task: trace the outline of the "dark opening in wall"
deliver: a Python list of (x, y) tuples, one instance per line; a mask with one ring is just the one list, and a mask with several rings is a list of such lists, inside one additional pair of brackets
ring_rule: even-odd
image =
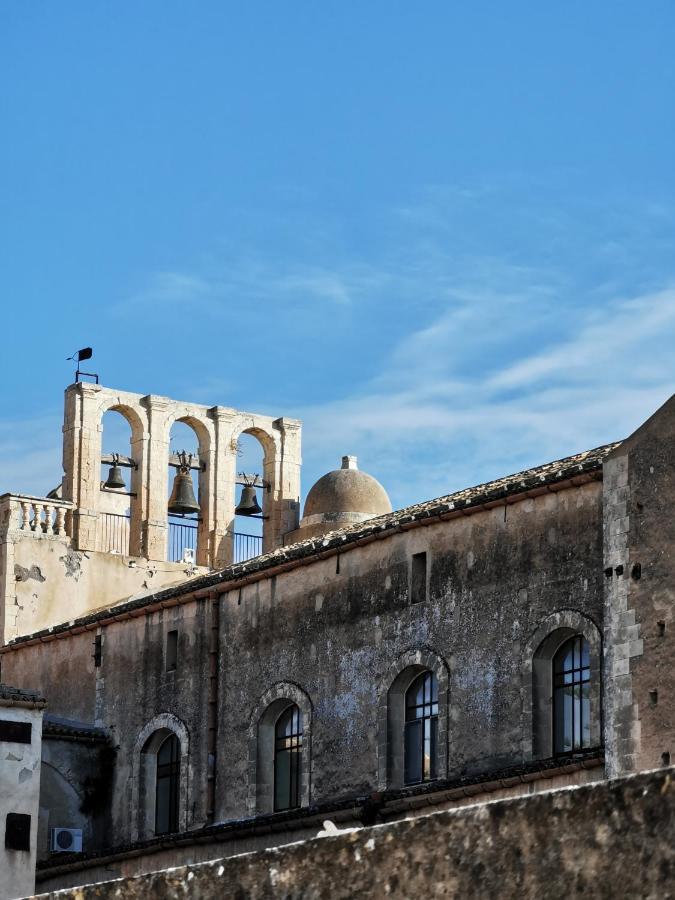
[(32, 724), (29, 722), (22, 722), (11, 720), (0, 720), (0, 741), (19, 743), (30, 744), (32, 739)]
[(30, 851), (30, 838), (31, 816), (26, 814), (12, 813), (8, 813), (6, 817), (5, 836), (5, 848), (11, 850), (26, 851)]
[(167, 633), (166, 650), (166, 671), (172, 671), (176, 670), (177, 666), (178, 640), (178, 634), (177, 630), (172, 630)]
[(424, 602), (427, 598), (427, 556), (426, 551), (412, 555), (411, 576), (411, 585), (410, 594), (412, 603)]
[(94, 642), (94, 654), (93, 652), (94, 666), (96, 667), (100, 667), (102, 663), (102, 635), (96, 635)]

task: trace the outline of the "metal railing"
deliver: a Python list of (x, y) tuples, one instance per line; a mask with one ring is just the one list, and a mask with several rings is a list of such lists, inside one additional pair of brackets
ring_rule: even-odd
[(184, 550), (188, 548), (196, 552), (198, 525), (184, 522), (175, 522), (169, 521), (169, 532), (168, 536), (169, 548), (168, 561), (180, 562), (183, 560)]
[(262, 553), (262, 536), (234, 532), (233, 563), (241, 562), (259, 555)]
[[(179, 562), (183, 561), (184, 551), (188, 547), (196, 552), (198, 525), (188, 521), (173, 522), (169, 520), (169, 527), (168, 542), (169, 546), (168, 561)], [(233, 562), (237, 563), (258, 556), (262, 553), (262, 536), (233, 532)]]
[(100, 518), (101, 527), (99, 544), (101, 552), (114, 553), (118, 553), (122, 555), (129, 555), (130, 517), (129, 515), (111, 513), (101, 513)]

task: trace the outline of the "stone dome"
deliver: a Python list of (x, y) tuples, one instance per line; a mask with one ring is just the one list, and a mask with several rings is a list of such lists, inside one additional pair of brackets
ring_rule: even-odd
[(315, 526), (329, 524), (336, 528), (375, 517), (392, 511), (391, 503), (385, 490), (376, 479), (364, 472), (358, 470), (356, 456), (344, 456), (342, 460), (342, 467), (326, 474), (315, 483), (309, 492), (305, 504), (301, 527)]

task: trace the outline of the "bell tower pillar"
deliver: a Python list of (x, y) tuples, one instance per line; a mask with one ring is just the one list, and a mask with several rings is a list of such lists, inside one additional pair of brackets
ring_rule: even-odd
[(146, 446), (143, 455), (144, 474), (141, 479), (144, 493), (143, 502), (145, 531), (144, 540), (144, 554), (147, 559), (157, 561), (166, 561), (168, 522), (167, 517), (168, 483), (167, 479), (169, 452), (169, 438), (168, 415), (173, 405), (169, 398), (156, 395), (148, 395), (141, 400), (147, 410), (149, 425), (147, 435), (144, 440)]
[(65, 392), (65, 401), (63, 435), (63, 498), (74, 503), (71, 530), (74, 549), (93, 551), (97, 549), (97, 528), (100, 485), (101, 429), (99, 406), (99, 396), (101, 389), (99, 385), (85, 382), (79, 382), (69, 386)]
[(209, 416), (213, 419), (215, 432), (214, 450), (212, 454), (214, 473), (212, 482), (213, 488), (213, 507), (210, 538), (211, 556), (210, 565), (215, 568), (220, 568), (233, 563), (233, 542), (237, 455), (237, 445), (234, 436), (237, 419), (237, 411), (229, 407), (216, 406), (209, 409)]
[(300, 515), (301, 436), (301, 421), (286, 417), (281, 417), (273, 421), (273, 426), (279, 435), (274, 459), (265, 458), (264, 478), (271, 486), (271, 494), (264, 496), (264, 515), (268, 517), (263, 530), (263, 553), (268, 552), (282, 545), (284, 535), (298, 528)]

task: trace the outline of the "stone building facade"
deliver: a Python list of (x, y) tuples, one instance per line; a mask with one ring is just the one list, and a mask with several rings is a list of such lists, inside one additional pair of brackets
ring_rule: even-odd
[[(310, 835), (325, 816), (349, 824), (371, 823), (491, 797), (532, 792), (668, 764), (675, 734), (671, 696), (673, 532), (675, 398), (628, 439), (396, 512), (371, 507), (384, 501), (363, 472), (355, 476), (365, 489), (356, 491), (349, 475), (330, 478), (316, 495), (328, 496), (298, 522), (299, 481), (286, 480), (272, 498), (285, 512), (261, 555), (237, 564), (217, 565), (167, 586), (14, 637), (1, 651), (3, 678), (47, 694), (50, 716), (69, 720), (61, 727), (88, 732), (96, 758), (98, 808), (88, 819), (88, 844), (82, 857), (45, 858), (39, 876), (44, 886), (61, 886), (221, 856)], [(170, 785), (171, 819), (164, 820), (161, 781)], [(299, 462), (299, 425), (292, 420), (295, 461)], [(426, 692), (415, 713), (410, 702), (418, 686)], [(291, 801), (279, 800), (280, 783), (291, 790)], [(344, 471), (359, 472), (349, 460)]]

